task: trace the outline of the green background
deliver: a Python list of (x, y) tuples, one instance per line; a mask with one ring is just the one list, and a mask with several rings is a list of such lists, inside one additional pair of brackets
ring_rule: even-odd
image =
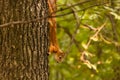
[[(62, 63), (57, 63), (54, 58), (54, 54), (49, 56), (50, 74), (50, 80), (120, 80), (120, 1), (118, 0), (57, 0), (57, 10), (58, 10), (56, 14), (57, 16), (57, 36), (61, 49), (66, 53), (66, 57)], [(84, 52), (84, 57), (85, 61), (81, 61), (81, 57)], [(100, 31), (100, 29), (105, 23), (105, 25)], [(71, 5), (75, 5), (71, 7), (70, 8)], [(77, 4), (77, 3), (81, 3), (82, 4)], [(90, 42), (89, 44), (87, 43)]]

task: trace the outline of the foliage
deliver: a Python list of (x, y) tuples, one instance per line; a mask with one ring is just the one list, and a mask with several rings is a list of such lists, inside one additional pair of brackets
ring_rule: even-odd
[(53, 56), (50, 56), (50, 80), (120, 80), (120, 30), (120, 5), (120, 1), (118, 0), (58, 0), (57, 4), (58, 10), (56, 14), (57, 14), (57, 24), (58, 22), (57, 35), (61, 48), (65, 51), (66, 55), (64, 62), (60, 63), (56, 63), (54, 60)]

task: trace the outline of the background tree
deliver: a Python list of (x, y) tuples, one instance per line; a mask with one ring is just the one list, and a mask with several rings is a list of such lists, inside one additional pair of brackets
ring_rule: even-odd
[(48, 16), (47, 0), (1, 0), (0, 3), (0, 80), (48, 80), (48, 55), (47, 57), (48, 49), (48, 22), (47, 18), (43, 18), (43, 17)]

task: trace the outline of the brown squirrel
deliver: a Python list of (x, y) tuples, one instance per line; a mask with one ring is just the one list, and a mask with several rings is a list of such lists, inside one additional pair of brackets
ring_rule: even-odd
[[(55, 12), (57, 8), (55, 7), (57, 7), (56, 4), (56, 0), (48, 0), (49, 12), (51, 17), (49, 19), (50, 33), (50, 43), (49, 52), (51, 53), (55, 53), (55, 59), (58, 63), (59, 62), (63, 61), (64, 56), (65, 56), (64, 52), (60, 49), (57, 39), (56, 34), (56, 23)], [(52, 17), (53, 16), (55, 17)]]

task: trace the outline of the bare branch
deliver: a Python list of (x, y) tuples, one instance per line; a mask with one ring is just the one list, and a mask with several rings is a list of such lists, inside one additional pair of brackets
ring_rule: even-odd
[[(74, 11), (70, 11), (70, 12), (58, 15), (54, 16), (51, 16), (49, 15), (42, 18), (35, 19), (27, 21), (15, 21), (3, 24), (0, 25), (0, 28), (5, 27), (11, 25), (20, 24), (24, 24), (34, 22), (36, 22), (43, 19), (48, 18), (55, 17), (59, 17), (68, 15), (72, 13), (74, 13)], [(79, 10), (75, 11), (78, 12), (83, 11), (90, 8), (97, 6), (99, 6), (107, 3), (102, 3), (104, 4), (96, 5), (98, 4), (90, 6), (86, 8)], [(75, 4), (75, 6), (76, 6), (76, 5)], [(73, 7), (73, 6), (72, 5), (72, 7)]]

